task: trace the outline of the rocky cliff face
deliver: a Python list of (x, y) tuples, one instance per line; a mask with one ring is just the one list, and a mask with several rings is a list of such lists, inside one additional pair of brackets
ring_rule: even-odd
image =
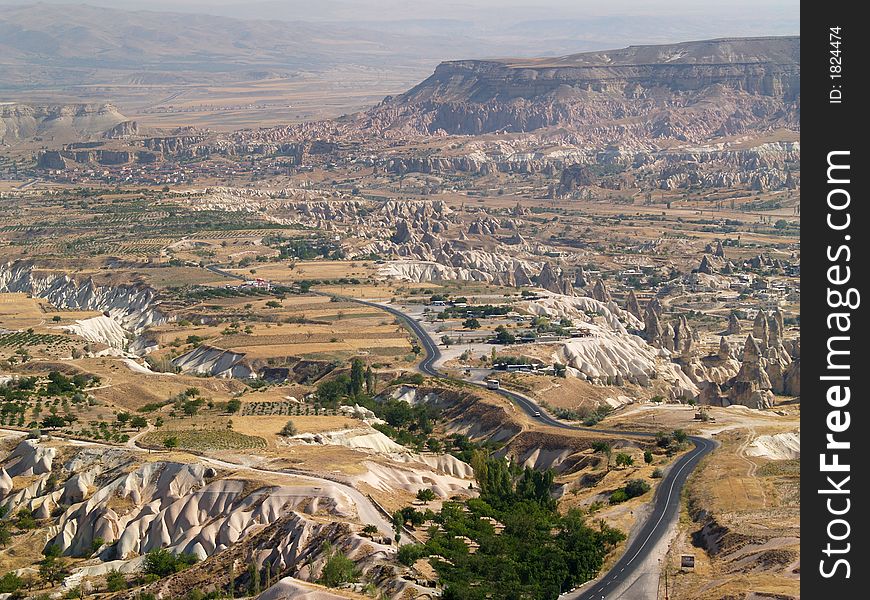
[(642, 133), (647, 137), (692, 140), (778, 125), (798, 128), (800, 92), (799, 37), (712, 40), (662, 46), (638, 46), (615, 51), (579, 54), (556, 59), (532, 59), (508, 61), (455, 61), (442, 63), (429, 78), (403, 95), (388, 98), (368, 114), (371, 127), (414, 130), (419, 132), (476, 135), (495, 132), (525, 132), (548, 127), (607, 128), (623, 133)]
[(39, 136), (46, 139), (86, 139), (100, 136), (128, 119), (111, 104), (32, 104), (10, 103), (0, 105), (0, 142), (13, 143)]
[[(141, 333), (149, 326), (166, 322), (170, 319), (159, 310), (155, 289), (141, 285), (99, 286), (91, 279), (79, 280), (62, 273), (37, 270), (28, 262), (0, 264), (0, 292), (20, 292), (46, 299), (57, 307), (101, 311), (105, 316), (80, 321), (70, 329), (92, 341), (100, 341), (118, 349), (143, 354), (148, 351), (143, 337), (129, 344), (124, 335), (129, 333), (131, 337)], [(107, 336), (100, 333), (107, 329), (103, 321), (112, 320), (117, 335)]]

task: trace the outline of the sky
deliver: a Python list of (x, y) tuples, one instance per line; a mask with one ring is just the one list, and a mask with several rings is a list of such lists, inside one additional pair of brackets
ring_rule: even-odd
[[(285, 20), (324, 21), (338, 20), (379, 21), (414, 19), (470, 19), (487, 21), (562, 18), (578, 19), (614, 16), (705, 16), (713, 21), (717, 19), (782, 19), (797, 23), (799, 16), (799, 0), (736, 0), (726, 1), (670, 0), (316, 0), (177, 0), (49, 0), (50, 3), (81, 3), (125, 9), (196, 12), (241, 18), (266, 18), (275, 17)], [(0, 4), (34, 4), (34, 0), (0, 0)]]

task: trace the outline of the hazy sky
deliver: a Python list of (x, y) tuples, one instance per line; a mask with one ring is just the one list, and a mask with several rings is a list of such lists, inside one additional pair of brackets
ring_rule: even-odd
[[(616, 16), (665, 16), (670, 15), (693, 16), (705, 16), (711, 19), (781, 19), (797, 23), (799, 18), (799, 0), (734, 0), (726, 1), (670, 0), (316, 0), (124, 0), (49, 0), (49, 3), (71, 3), (96, 5), (127, 9), (196, 12), (237, 17), (267, 18), (271, 15), (281, 19), (306, 20), (354, 20), (457, 19), (492, 20), (581, 18)], [(0, 0), (0, 4), (34, 4), (34, 0)]]

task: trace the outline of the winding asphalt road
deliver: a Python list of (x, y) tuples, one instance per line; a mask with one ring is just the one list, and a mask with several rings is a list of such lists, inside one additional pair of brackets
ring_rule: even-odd
[[(608, 594), (615, 592), (622, 584), (631, 581), (637, 569), (668, 531), (668, 525), (679, 510), (681, 492), (688, 477), (701, 459), (716, 447), (715, 441), (696, 436), (689, 436), (695, 446), (693, 450), (679, 458), (668, 470), (657, 488), (651, 512), (634, 537), (623, 554), (609, 571), (576, 591), (563, 594), (562, 598), (574, 600), (605, 600)], [(366, 301), (347, 298), (349, 300), (387, 311), (399, 319), (415, 334), (426, 354), (419, 366), (420, 371), (429, 376), (445, 378), (433, 365), (442, 355), (432, 338), (416, 320), (395, 308)], [(580, 427), (559, 421), (548, 414), (529, 398), (512, 391), (502, 389), (492, 390), (515, 403), (526, 413), (546, 425), (559, 428), (638, 437), (655, 437), (649, 432)]]
[[(668, 527), (679, 511), (681, 492), (688, 477), (703, 457), (711, 452), (717, 445), (714, 441), (697, 436), (689, 436), (695, 446), (693, 450), (683, 455), (667, 470), (656, 491), (651, 511), (621, 556), (610, 570), (577, 590), (561, 595), (562, 600), (605, 600), (609, 594), (613, 594), (625, 583), (633, 581), (637, 575), (636, 570), (645, 561), (661, 539), (668, 533)], [(429, 334), (414, 318), (393, 307), (357, 299), (342, 297), (341, 299), (365, 305), (388, 312), (405, 324), (418, 339), (426, 355), (419, 365), (420, 372), (433, 377), (449, 378), (437, 370), (434, 365), (441, 356), (441, 352)], [(551, 427), (634, 437), (655, 437), (651, 432), (581, 427), (576, 426), (555, 419), (529, 398), (513, 391), (501, 389), (492, 390), (515, 403), (528, 415)], [(225, 276), (239, 277), (209, 265), (208, 270)], [(466, 382), (480, 385), (476, 382)]]

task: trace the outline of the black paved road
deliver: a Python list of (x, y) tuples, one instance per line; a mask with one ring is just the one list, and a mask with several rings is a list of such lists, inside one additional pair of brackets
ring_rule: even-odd
[[(702, 458), (716, 447), (716, 443), (708, 439), (695, 436), (689, 436), (695, 446), (692, 451), (680, 457), (667, 471), (656, 491), (651, 512), (621, 557), (609, 571), (579, 590), (563, 594), (562, 598), (573, 600), (603, 600), (613, 593), (625, 582), (632, 581), (636, 570), (644, 561), (660, 539), (667, 533), (668, 525), (678, 513), (682, 489), (688, 477)], [(441, 356), (439, 348), (422, 326), (412, 317), (393, 307), (351, 298), (341, 298), (386, 311), (396, 317), (414, 333), (426, 354), (419, 366), (420, 371), (429, 376), (445, 378), (433, 365)], [(530, 399), (518, 393), (502, 389), (493, 391), (512, 401), (530, 416), (549, 426), (566, 429), (576, 429), (607, 434), (651, 437), (655, 435), (649, 432), (579, 427), (558, 420), (549, 415)], [(238, 275), (232, 274), (210, 265), (208, 269), (218, 274), (241, 279)]]
[[(695, 446), (692, 451), (682, 456), (670, 467), (657, 488), (651, 512), (623, 554), (611, 569), (596, 580), (577, 591), (564, 594), (563, 598), (574, 600), (604, 600), (626, 581), (631, 581), (637, 567), (642, 564), (657, 543), (667, 532), (669, 524), (678, 513), (682, 489), (688, 477), (702, 458), (716, 447), (716, 443), (708, 439), (696, 436), (689, 436)], [(441, 355), (439, 348), (418, 321), (397, 309), (385, 305), (347, 298), (354, 301), (384, 310), (395, 316), (411, 329), (419, 341), (426, 354), (418, 367), (422, 373), (435, 377), (446, 377), (433, 366)], [(530, 416), (540, 413), (536, 419), (546, 425), (566, 429), (573, 429), (610, 434), (650, 437), (656, 435), (649, 432), (579, 427), (554, 419), (526, 396), (507, 390), (502, 389), (494, 391), (511, 400)]]

